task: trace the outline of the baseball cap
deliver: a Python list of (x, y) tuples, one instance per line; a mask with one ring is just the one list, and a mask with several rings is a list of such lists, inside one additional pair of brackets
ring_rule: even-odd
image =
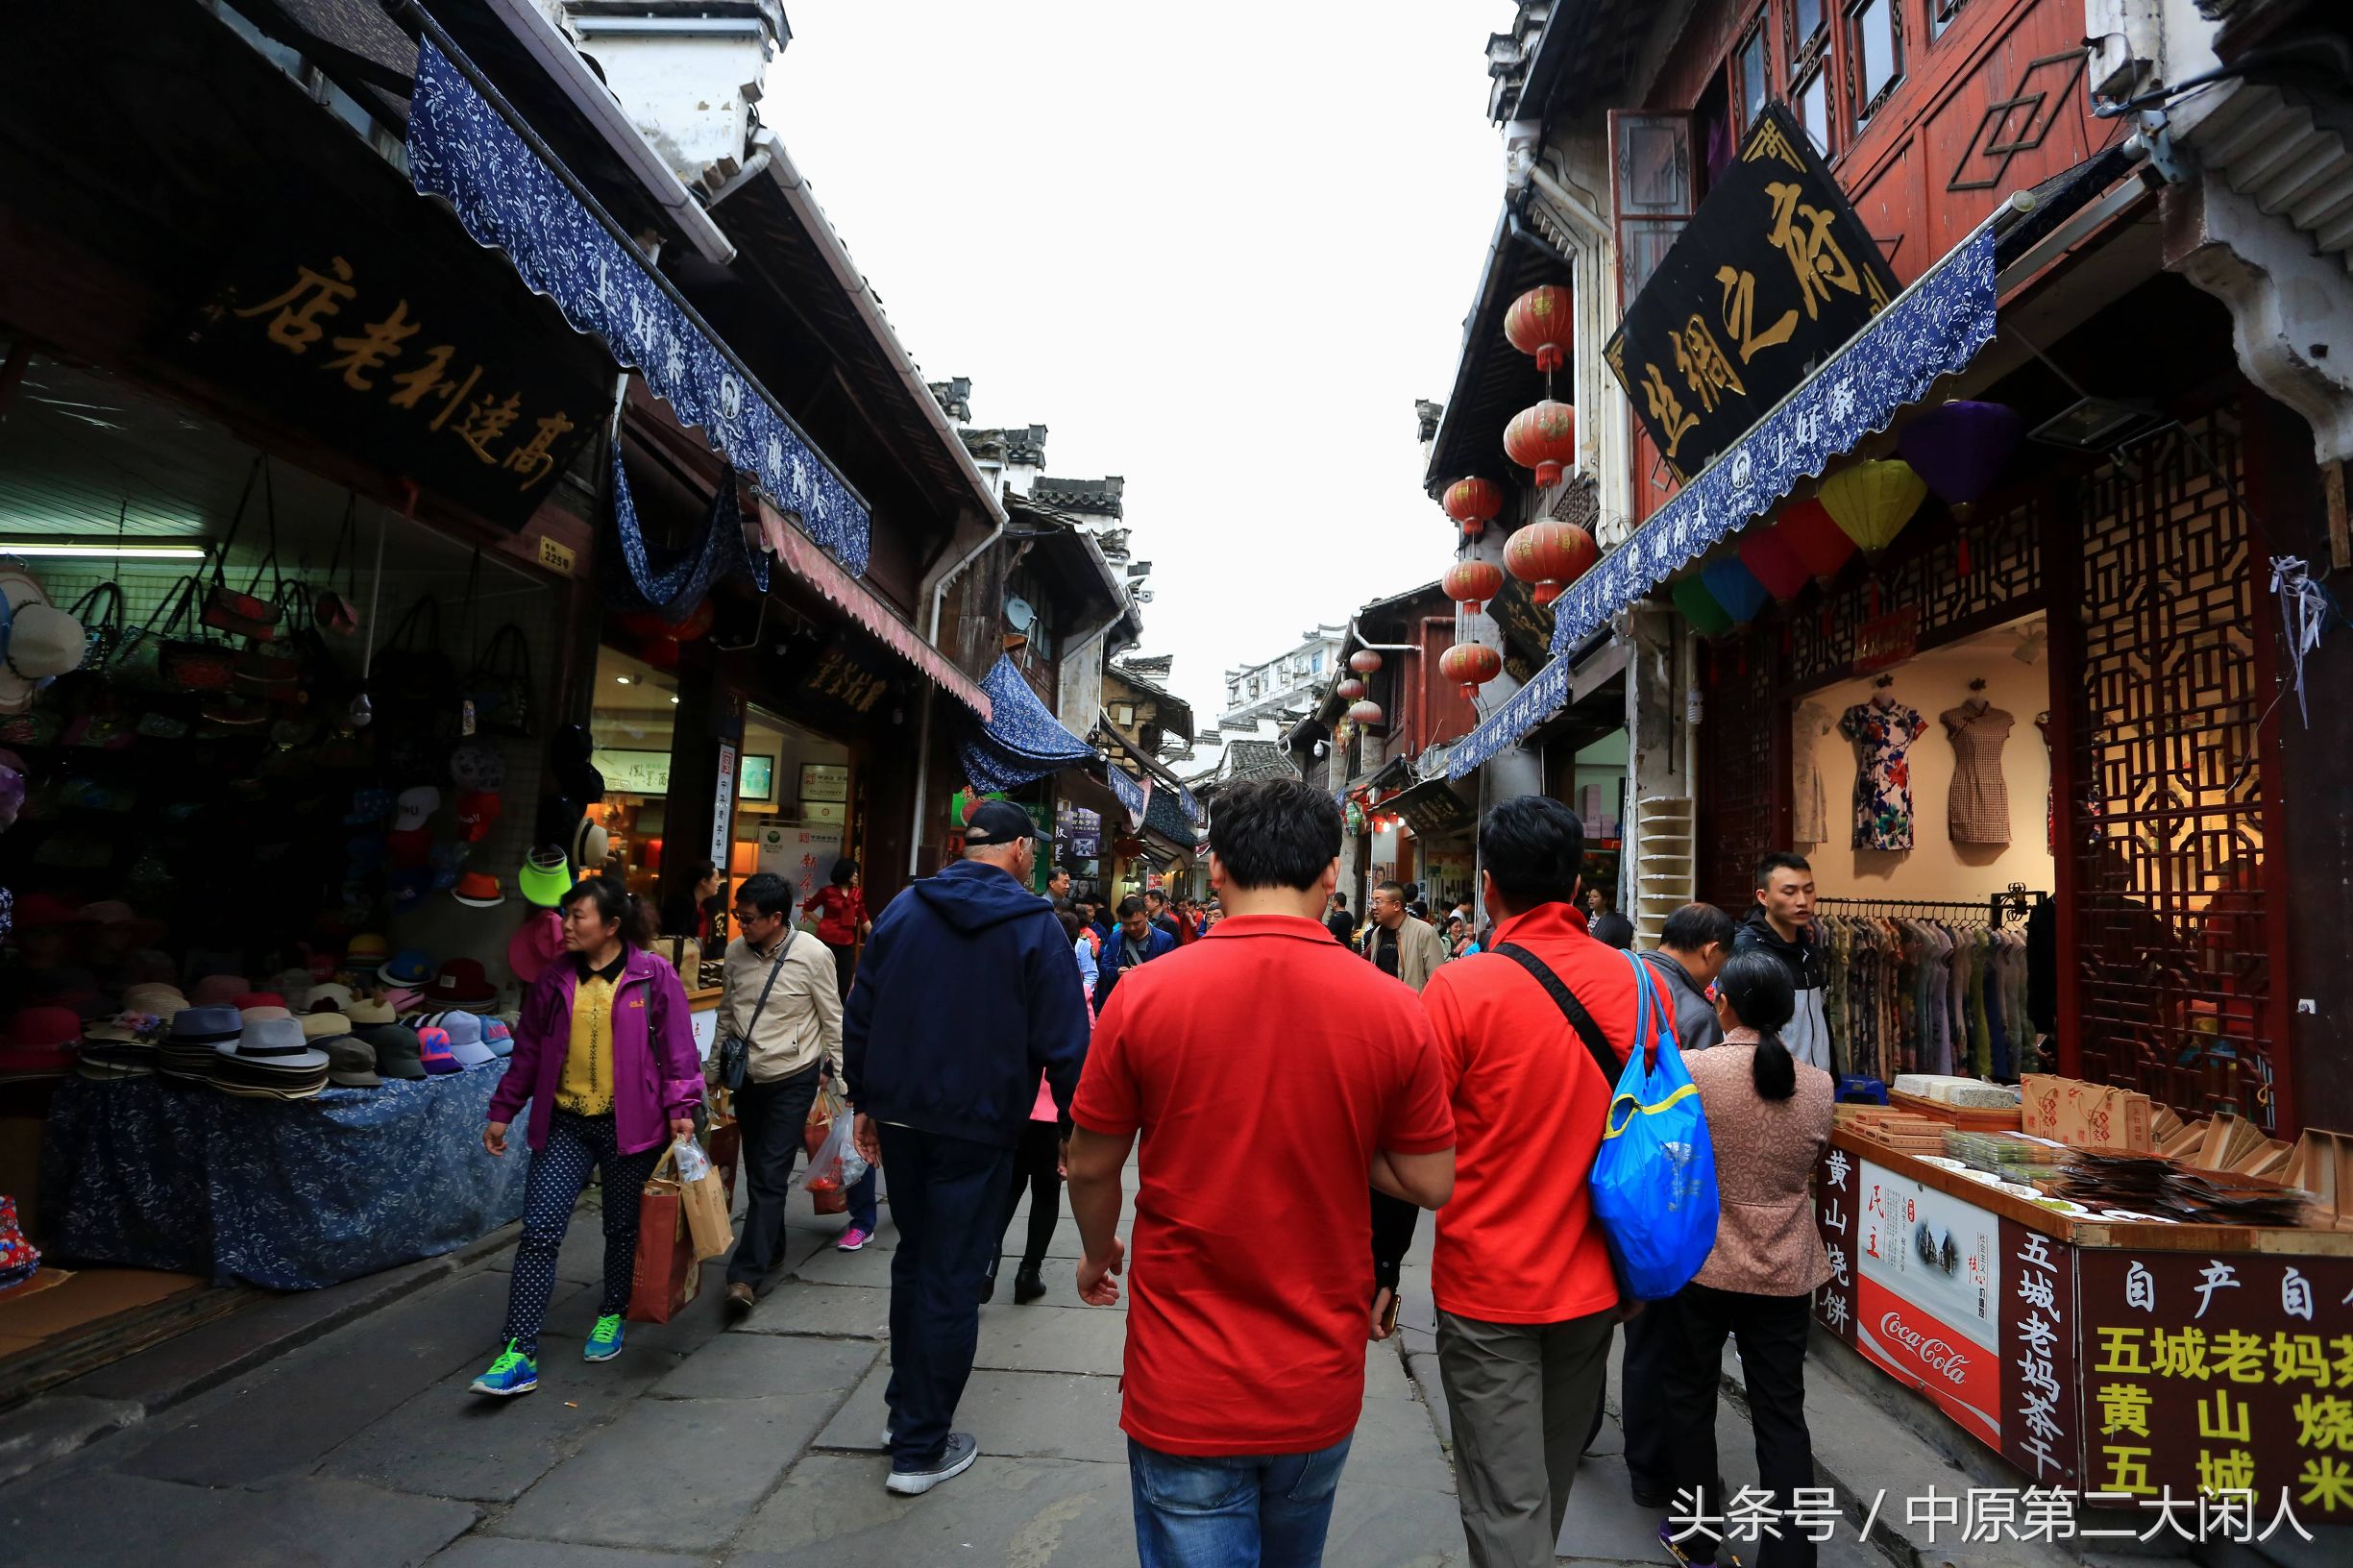
[(980, 803), (965, 825), (966, 845), (986, 847), (1009, 845), (1025, 838), (1042, 839), (1044, 835), (1025, 810), (1008, 801), (989, 800)]

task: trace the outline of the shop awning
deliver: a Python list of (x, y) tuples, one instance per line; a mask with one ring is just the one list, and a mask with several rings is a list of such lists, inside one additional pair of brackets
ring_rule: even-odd
[(1993, 336), (1996, 323), (1996, 235), (1991, 225), (1980, 228), (1920, 278), (1635, 531), (1631, 539), (1579, 578), (1556, 603), (1551, 661), (1457, 747), (1448, 768), (1452, 776), (1461, 777), (1526, 734), (1565, 701), (1571, 681), (1570, 655), (1625, 608), (1770, 508), (1802, 480), (1821, 475), (1826, 466), (1925, 395), (1939, 379), (1962, 371)]
[(1114, 764), (1103, 764), (1103, 775), (1129, 817), (1128, 828), (1131, 832), (1140, 828), (1146, 817), (1152, 793), (1152, 780), (1147, 777), (1141, 778)]
[[(688, 427), (699, 428), (711, 448), (755, 478), (761, 490), (794, 514), (801, 530), (856, 576), (867, 569), (870, 519), (864, 500), (674, 288), (602, 222), (564, 176), (543, 159), (430, 37), (420, 44), (405, 146), (414, 188), (446, 201), (477, 243), (501, 250), (526, 284), (551, 300), (574, 329), (601, 340), (619, 364), (635, 369)], [(454, 360), (447, 370), (453, 399), (461, 395), (462, 369)], [(486, 403), (504, 395), (498, 387), (482, 387)]]
[(1475, 827), (1478, 818), (1476, 805), (1458, 795), (1444, 775), (1434, 775), (1418, 782), (1384, 803), (1385, 809), (1401, 816), (1418, 838), (1427, 839), (1451, 837)]
[(759, 505), (764, 539), (787, 570), (845, 612), (935, 684), (970, 709), (984, 723), (992, 718), (993, 706), (990, 694), (922, 638), (919, 632), (764, 501)]
[[(1093, 747), (1060, 723), (1009, 655), (1002, 655), (979, 683), (990, 703), (987, 718), (962, 746), (962, 757), (968, 780), (981, 792), (1009, 790), (1069, 768), (1082, 768), (1100, 760)], [(1121, 771), (1113, 769), (1114, 788)]]

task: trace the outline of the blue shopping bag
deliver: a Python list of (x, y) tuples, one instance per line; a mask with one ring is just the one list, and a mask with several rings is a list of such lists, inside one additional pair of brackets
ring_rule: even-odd
[[(1699, 1093), (1682, 1062), (1669, 1007), (1648, 967), (1630, 955), (1638, 992), (1636, 1043), (1617, 1080), (1605, 1135), (1590, 1179), (1594, 1209), (1609, 1241), (1624, 1290), (1637, 1299), (1655, 1300), (1674, 1295), (1699, 1271), (1713, 1249), (1720, 1210), (1712, 1149)], [(1655, 1045), (1654, 1064), (1645, 1066), (1645, 1044)]]

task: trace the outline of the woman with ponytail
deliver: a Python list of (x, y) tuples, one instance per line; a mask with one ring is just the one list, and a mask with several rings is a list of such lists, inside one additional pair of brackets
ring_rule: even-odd
[(532, 1106), (527, 1138), (531, 1151), (522, 1237), (513, 1265), (502, 1350), (472, 1390), (507, 1397), (536, 1388), (538, 1338), (552, 1288), (556, 1258), (590, 1169), (601, 1171), (605, 1263), (601, 1304), (583, 1354), (590, 1361), (619, 1355), (634, 1268), (641, 1189), (671, 1140), (691, 1136), (704, 1086), (685, 992), (675, 969), (647, 947), (655, 935), (651, 909), (616, 880), (591, 875), (560, 900), (568, 960), (551, 964), (527, 992), (515, 1029), (513, 1057), (490, 1102), (482, 1140), (491, 1156), (505, 1156), (510, 1124), (527, 1100)]
[[(1795, 995), (1789, 972), (1777, 959), (1762, 950), (1741, 950), (1728, 959), (1716, 981), (1718, 1017), (1726, 1031), (1721, 1045), (1683, 1057), (1706, 1115), (1717, 1171), (1721, 1214), (1714, 1249), (1692, 1282), (1673, 1301), (1679, 1353), (1663, 1359), (1678, 1493), (1696, 1492), (1701, 1517), (1726, 1512), (1715, 1445), (1716, 1397), (1724, 1340), (1735, 1338), (1745, 1372), (1761, 1485), (1775, 1493), (1774, 1507), (1792, 1509), (1794, 1489), (1814, 1485), (1814, 1466), (1803, 1409), (1803, 1366), (1812, 1294), (1833, 1273), (1815, 1221), (1809, 1182), (1832, 1128), (1833, 1084), (1827, 1072), (1797, 1062), (1778, 1035), (1794, 1017)], [(1787, 1526), (1760, 1543), (1760, 1568), (1813, 1568), (1816, 1545)], [(1712, 1544), (1700, 1535), (1676, 1543), (1671, 1521), (1660, 1531), (1670, 1552), (1688, 1564), (1713, 1563)]]

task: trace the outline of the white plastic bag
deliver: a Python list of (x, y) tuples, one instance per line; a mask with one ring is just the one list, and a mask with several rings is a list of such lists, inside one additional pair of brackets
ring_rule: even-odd
[(707, 1155), (699, 1142), (691, 1139), (678, 1139), (676, 1142), (676, 1163), (680, 1181), (690, 1183), (699, 1181), (711, 1173), (713, 1167)]
[(869, 1163), (857, 1152), (852, 1135), (854, 1117), (846, 1113), (833, 1116), (827, 1136), (808, 1164), (808, 1167), (796, 1185), (802, 1189), (836, 1190), (847, 1188), (863, 1178), (869, 1168)]

